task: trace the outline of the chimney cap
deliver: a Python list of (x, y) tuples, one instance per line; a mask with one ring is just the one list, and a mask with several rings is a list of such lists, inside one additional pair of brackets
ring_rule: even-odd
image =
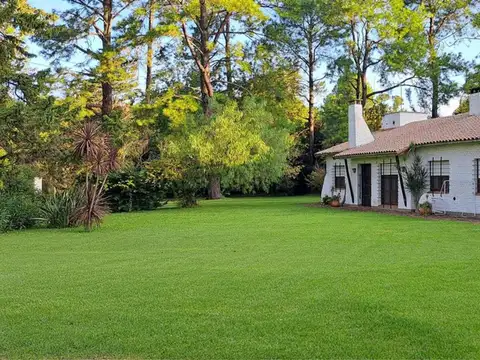
[(473, 94), (480, 93), (480, 87), (475, 87), (470, 90), (470, 94)]

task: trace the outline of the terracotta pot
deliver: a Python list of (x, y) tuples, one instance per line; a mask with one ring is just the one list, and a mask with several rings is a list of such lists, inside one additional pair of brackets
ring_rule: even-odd
[(330, 203), (331, 207), (340, 207), (340, 202), (337, 200), (332, 200)]

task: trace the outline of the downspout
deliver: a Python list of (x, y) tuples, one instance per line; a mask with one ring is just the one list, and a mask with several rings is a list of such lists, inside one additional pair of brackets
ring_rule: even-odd
[(407, 199), (404, 185), (403, 176), (402, 172), (401, 172), (399, 156), (397, 154), (396, 159), (397, 169), (399, 176), (401, 189), (405, 207), (407, 207)]
[(349, 186), (352, 202), (352, 204), (355, 204), (354, 198), (354, 194), (351, 181), (348, 165), (347, 159), (344, 159), (345, 164), (345, 168), (347, 176)]

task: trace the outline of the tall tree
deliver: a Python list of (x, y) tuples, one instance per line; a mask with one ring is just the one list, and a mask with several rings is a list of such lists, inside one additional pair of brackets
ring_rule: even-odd
[(332, 48), (339, 35), (338, 28), (333, 20), (335, 15), (330, 12), (330, 2), (322, 0), (290, 0), (282, 2), (278, 7), (279, 19), (272, 20), (272, 25), (267, 28), (267, 37), (275, 41), (280, 45), (283, 52), (299, 66), (306, 76), (307, 80), (307, 89), (305, 98), (308, 104), (309, 160), (311, 166), (315, 161), (315, 142), (316, 96), (323, 83), (321, 82), (325, 76), (319, 76), (318, 71), (321, 62), (333, 56)]
[[(355, 74), (354, 84), (355, 96), (365, 107), (368, 99), (402, 86), (413, 86), (412, 81), (415, 77), (411, 64), (419, 62), (424, 53), (425, 48), (422, 36), (422, 16), (421, 9), (413, 10), (406, 7), (403, 0), (389, 0), (385, 1), (371, 0), (350, 0), (335, 3), (342, 16), (348, 35), (345, 40), (346, 55), (338, 60), (340, 70), (345, 69), (345, 64), (349, 65), (349, 70)], [(375, 71), (381, 75), (380, 82), (383, 88), (369, 91), (368, 86), (368, 75)]]
[(137, 0), (65, 0), (72, 6), (68, 9), (59, 13), (62, 23), (51, 29), (47, 36), (42, 37), (40, 41), (43, 45), (43, 53), (51, 58), (71, 60), (75, 54), (81, 54), (87, 64), (94, 63), (93, 67), (89, 66), (78, 72), (100, 84), (102, 93), (100, 114), (105, 122), (111, 116), (114, 104), (114, 82), (124, 82), (129, 78), (126, 69), (130, 63), (125, 55), (128, 51), (123, 43), (117, 40), (115, 29), (116, 24), (134, 4)]
[[(211, 65), (212, 58), (216, 55), (221, 38), (229, 21), (236, 17), (247, 17), (252, 18), (263, 17), (261, 10), (254, 0), (249, 0), (241, 2), (234, 0), (169, 0), (170, 6), (174, 11), (182, 33), (185, 44), (194, 62), (199, 73), (201, 100), (204, 116), (208, 117), (212, 116), (212, 112), (211, 103), (214, 96), (215, 90), (212, 80)], [(209, 196), (212, 200), (221, 198), (220, 176), (212, 173), (209, 180)]]
[[(320, 115), (323, 125), (322, 130), (324, 138), (323, 145), (325, 147), (331, 146), (348, 140), (348, 109), (349, 105), (356, 97), (355, 86), (356, 75), (347, 71), (341, 76), (340, 76), (332, 92), (326, 98), (324, 103), (320, 109)], [(374, 97), (369, 97), (364, 108), (364, 117), (371, 131), (376, 131), (380, 129), (383, 116), (389, 112), (399, 111), (402, 104), (402, 99), (395, 96), (391, 98), (386, 94), (380, 94)], [(372, 92), (371, 86), (367, 83), (367, 91)]]
[(122, 43), (123, 48), (135, 49), (136, 57), (145, 59), (143, 68), (145, 69), (144, 98), (145, 104), (151, 104), (153, 100), (155, 86), (154, 82), (156, 73), (154, 66), (160, 60), (163, 64), (172, 59), (167, 59), (166, 55), (166, 51), (170, 46), (171, 39), (175, 39), (179, 34), (176, 24), (165, 15), (168, 14), (166, 0), (146, 0), (137, 2), (130, 12), (129, 16), (123, 17), (116, 27), (119, 34), (117, 41)]
[[(30, 6), (26, 0), (5, 0), (0, 2), (0, 102), (13, 99), (28, 102), (29, 98), (37, 93), (38, 83), (39, 78), (32, 72), (28, 73), (25, 69), (26, 64), (29, 59), (35, 56), (28, 51), (26, 44), (26, 40), (31, 36), (45, 31), (50, 26), (54, 16), (43, 11)], [(39, 73), (40, 77), (44, 77), (45, 73)]]
[(28, 68), (28, 61), (36, 56), (28, 51), (27, 40), (34, 35), (46, 31), (52, 24), (54, 16), (29, 5), (26, 0), (6, 0), (0, 2), (0, 149), (0, 178), (3, 173), (21, 164), (35, 165), (50, 155), (57, 154), (58, 137), (60, 118), (54, 108), (54, 98), (50, 94), (52, 79), (48, 70), (42, 71), (36, 71)]
[(472, 9), (478, 0), (412, 0), (407, 3), (410, 8), (416, 11), (423, 10), (423, 33), (427, 48), (426, 56), (421, 61), (416, 71), (418, 78), (416, 82), (416, 87), (422, 107), (431, 109), (431, 114), (433, 118), (439, 117), (439, 105), (447, 104), (450, 99), (458, 94), (460, 90), (459, 84), (454, 80), (455, 76), (461, 74), (466, 68), (466, 64), (461, 54), (456, 54), (450, 50), (451, 44), (460, 42), (469, 32), (473, 16)]

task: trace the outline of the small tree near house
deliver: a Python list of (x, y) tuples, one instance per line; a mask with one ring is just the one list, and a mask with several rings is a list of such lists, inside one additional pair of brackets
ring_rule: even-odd
[(405, 181), (405, 185), (412, 195), (415, 206), (417, 209), (420, 198), (427, 187), (428, 177), (428, 171), (423, 164), (422, 158), (419, 155), (415, 154), (412, 164), (408, 167), (404, 175)]

